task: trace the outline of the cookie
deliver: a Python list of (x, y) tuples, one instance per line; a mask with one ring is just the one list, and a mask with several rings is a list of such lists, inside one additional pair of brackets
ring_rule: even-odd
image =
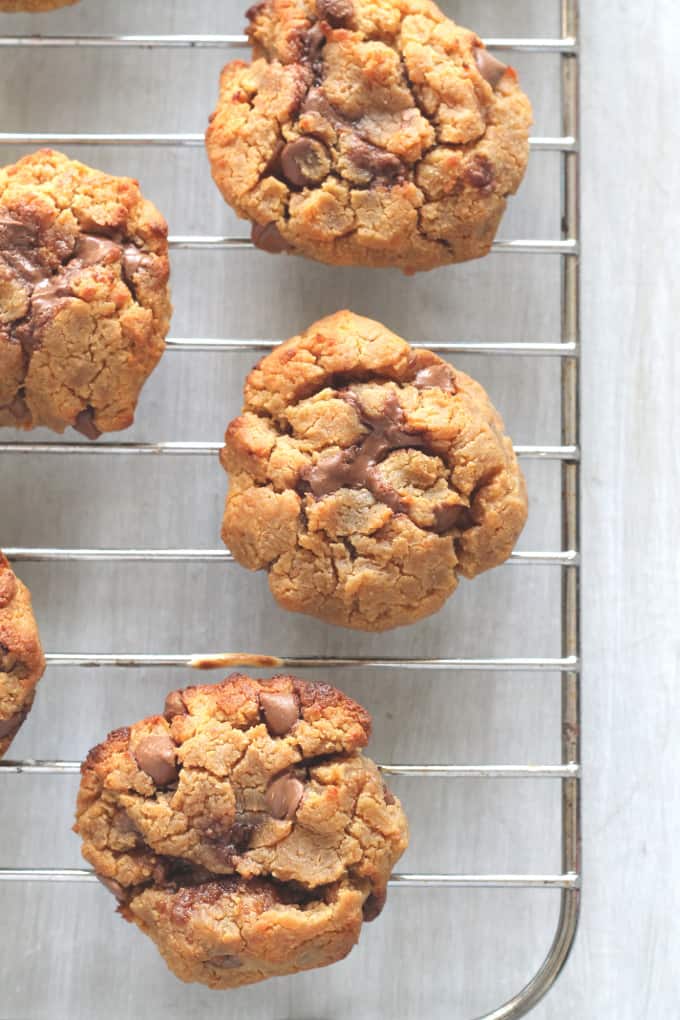
[(267, 569), (271, 589), (280, 606), (342, 626), (377, 631), (412, 623), (438, 610), (457, 586), (459, 573), (469, 579), (507, 559), (525, 523), (527, 511), (525, 484), (503, 422), (480, 384), (427, 350), (416, 350), (378, 323), (343, 310), (316, 323), (269, 354), (252, 370), (245, 383), (243, 413), (228, 426), (220, 459), (230, 478), (221, 536), (239, 563), (253, 570)]
[(225, 199), (241, 217), (252, 221), (252, 240), (265, 251), (297, 253), (330, 264), (399, 268), (412, 272), (484, 256), (489, 250), (509, 196), (517, 190), (527, 165), (531, 106), (518, 85), (516, 72), (492, 56), (475, 33), (458, 26), (428, 0), (263, 0), (248, 11), (253, 63), (231, 62), (222, 72), (218, 102), (205, 138), (213, 176)]
[(13, 572), (6, 557), (0, 551), (0, 759), (4, 755), (31, 708), (34, 698), (35, 688), (45, 669), (45, 662), (33, 613), (30, 593)]
[(407, 824), (401, 806), (384, 785), (376, 765), (360, 753), (370, 737), (371, 718), (363, 708), (333, 687), (280, 675), (267, 682), (237, 674), (214, 686), (190, 687), (167, 696), (164, 713), (112, 733), (90, 753), (82, 768), (75, 829), (83, 838), (83, 854), (118, 901), (120, 913), (153, 939), (171, 969), (181, 980), (201, 982), (215, 988), (230, 988), (331, 963), (346, 956), (358, 939), (363, 920), (372, 920), (381, 911), (391, 870), (407, 845)]
[(28, 12), (35, 13), (47, 11), (75, 4), (79, 0), (0, 0), (0, 12)]
[(26, 429), (42, 425), (61, 433), (70, 425), (90, 439), (131, 425), (140, 389), (162, 355), (171, 312), (168, 287), (169, 270), (167, 224), (153, 205), (142, 196), (137, 181), (107, 175), (50, 150), (42, 150), (0, 170), (0, 425)]

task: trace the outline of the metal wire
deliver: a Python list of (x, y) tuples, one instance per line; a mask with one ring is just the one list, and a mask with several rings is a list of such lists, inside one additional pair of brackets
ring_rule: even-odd
[[(223, 443), (206, 441), (200, 442), (161, 442), (157, 443), (115, 442), (94, 443), (88, 442), (49, 442), (37, 443), (25, 441), (14, 441), (0, 444), (0, 453), (81, 454), (92, 454), (96, 455), (109, 454), (174, 455), (204, 455), (213, 456), (222, 449)], [(575, 461), (579, 459), (580, 453), (577, 446), (518, 445), (513, 448), (519, 458), (563, 461)]]
[[(559, 255), (562, 267), (561, 333), (560, 340), (491, 342), (473, 341), (422, 343), (438, 353), (560, 358), (562, 385), (562, 445), (515, 446), (518, 457), (559, 462), (563, 486), (562, 551), (514, 552), (508, 564), (516, 566), (559, 566), (562, 574), (562, 653), (561, 657), (397, 659), (384, 658), (278, 657), (256, 653), (172, 654), (49, 653), (46, 657), (50, 667), (187, 668), (208, 669), (240, 664), (256, 667), (395, 670), (508, 671), (560, 674), (562, 689), (562, 764), (529, 765), (381, 764), (384, 775), (421, 779), (553, 779), (562, 783), (562, 874), (531, 875), (475, 874), (394, 874), (389, 884), (395, 889), (446, 888), (517, 888), (561, 890), (561, 912), (554, 941), (541, 967), (524, 989), (502, 1006), (478, 1020), (519, 1020), (547, 993), (565, 963), (576, 932), (580, 892), (580, 768), (579, 503), (579, 419), (578, 396), (579, 317), (578, 104), (578, 0), (560, 0), (561, 34), (559, 38), (488, 38), (485, 43), (493, 50), (561, 56), (563, 135), (532, 137), (532, 151), (560, 153), (563, 187), (561, 239), (515, 239), (494, 241), (493, 254)], [(247, 42), (245, 35), (151, 35), (31, 36), (0, 36), (0, 48), (35, 49), (55, 48), (224, 49), (242, 48)], [(16, 547), (5, 551), (16, 562), (232, 562), (229, 552), (213, 549), (72, 549)], [(85, 133), (25, 132), (0, 132), (0, 145), (56, 145), (196, 147), (204, 145), (203, 132)], [(132, 455), (215, 455), (222, 445), (215, 442), (102, 443), (70, 442), (9, 442), (0, 444), (0, 453)], [(173, 338), (167, 341), (168, 350), (179, 352), (237, 352), (270, 350), (277, 341), (262, 339)], [(97, 877), (89, 869), (0, 867), (0, 881), (37, 882), (95, 882)], [(0, 778), (20, 775), (63, 776), (78, 774), (80, 762), (24, 759), (0, 761)], [(171, 236), (172, 250), (209, 252), (251, 250), (254, 246), (246, 236)]]
[[(73, 36), (0, 36), (0, 47), (47, 48), (75, 47), (82, 48), (137, 48), (152, 49), (185, 48), (241, 48), (247, 46), (247, 36), (230, 34), (222, 35), (179, 34), (174, 35), (147, 34), (143, 35), (95, 35)], [(489, 38), (484, 40), (486, 46), (491, 49), (507, 51), (554, 54), (559, 53), (576, 53), (578, 44), (574, 37), (559, 38)]]
[[(226, 550), (216, 549), (86, 549), (28, 548), (17, 547), (3, 549), (5, 555), (15, 562), (29, 562), (33, 563), (56, 562), (171, 562), (233, 563), (234, 559), (231, 553)], [(577, 566), (579, 562), (579, 554), (572, 550), (562, 552), (513, 552), (504, 565), (517, 566)]]

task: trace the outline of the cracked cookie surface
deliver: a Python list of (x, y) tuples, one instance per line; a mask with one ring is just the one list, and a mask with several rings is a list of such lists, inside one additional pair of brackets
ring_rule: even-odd
[(253, 222), (252, 241), (266, 251), (298, 253), (333, 265), (398, 266), (409, 273), (482, 256), (488, 253), (509, 196), (517, 190), (527, 165), (531, 106), (518, 86), (516, 72), (488, 53), (478, 36), (448, 20), (430, 0), (263, 0), (248, 11), (253, 63), (231, 62), (222, 72), (218, 102), (205, 138), (215, 183), (239, 215)]
[(162, 355), (171, 312), (168, 287), (169, 267), (166, 222), (152, 204), (143, 198), (136, 180), (107, 175), (50, 150), (42, 150), (0, 170), (0, 425), (26, 429), (42, 425), (61, 433), (70, 425), (92, 440), (101, 434), (130, 426), (141, 388)]
[(113, 733), (90, 753), (83, 766), (75, 830), (83, 838), (83, 854), (119, 902), (119, 912), (152, 937), (174, 974), (186, 981), (198, 981), (216, 988), (234, 987), (335, 962), (347, 954), (358, 939), (362, 921), (375, 918), (384, 904), (389, 873), (407, 845), (407, 824), (401, 806), (384, 785), (376, 765), (359, 752), (369, 740), (371, 719), (363, 708), (333, 687), (281, 675), (265, 682), (237, 674), (214, 686), (191, 687), (168, 695), (164, 713)]
[(34, 698), (35, 688), (45, 669), (45, 662), (33, 613), (30, 593), (13, 572), (7, 559), (0, 550), (0, 759), (4, 755), (31, 708)]
[(251, 569), (267, 569), (272, 594), (284, 608), (313, 615), (334, 624), (374, 631), (412, 623), (438, 610), (457, 586), (459, 573), (469, 578), (506, 560), (526, 521), (527, 503), (524, 480), (500, 416), (479, 384), (427, 350), (415, 350), (379, 323), (343, 310), (312, 325), (307, 331), (279, 346), (253, 369), (245, 383), (243, 413), (228, 425), (220, 461), (230, 477), (221, 535), (239, 563)]

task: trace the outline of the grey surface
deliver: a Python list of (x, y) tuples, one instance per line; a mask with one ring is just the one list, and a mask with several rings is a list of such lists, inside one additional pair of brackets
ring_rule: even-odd
[[(678, 460), (663, 441), (673, 427), (677, 354), (671, 290), (662, 268), (676, 261), (677, 213), (669, 208), (679, 175), (661, 111), (678, 82), (672, 27), (680, 21), (669, 0), (631, 14), (612, 0), (600, 0), (585, 9), (585, 422), (586, 864), (585, 917), (575, 954), (555, 992), (533, 1015), (542, 1020), (673, 1016), (678, 1003), (678, 872), (672, 854), (678, 839), (677, 749), (672, 724), (677, 715), (677, 542), (670, 526), (677, 518)], [(346, 961), (328, 970), (226, 995), (178, 983), (166, 970), (148, 941), (113, 915), (111, 901), (98, 886), (0, 885), (2, 1020), (247, 1015), (250, 1020), (377, 1020), (384, 1017), (468, 1020), (516, 991), (543, 959), (556, 920), (557, 895), (549, 892), (393, 891), (387, 909)], [(270, 605), (264, 579), (233, 566), (124, 565), (24, 566), (49, 651), (195, 651), (219, 647), (264, 651), (452, 655), (559, 654), (557, 569), (506, 567), (467, 584), (436, 618), (391, 636), (361, 636), (285, 616)], [(177, 253), (173, 262), (174, 336), (288, 336), (321, 314), (345, 306), (378, 317), (411, 339), (558, 339), (558, 259), (503, 256), (406, 280), (397, 273), (357, 273), (260, 255)], [(0, 464), (0, 545), (216, 546), (225, 479), (213, 459), (14, 458)], [(560, 756), (558, 675), (388, 674), (368, 671), (330, 677), (368, 706), (375, 718), (374, 756), (380, 761), (554, 762)], [(0, 105), (4, 130), (201, 130), (213, 103), (221, 53), (45, 52), (35, 56), (0, 53)], [(412, 845), (399, 870), (559, 870), (559, 787), (552, 782), (436, 781), (395, 781), (412, 821)], [(159, 709), (165, 689), (194, 678), (183, 672), (51, 670), (12, 754), (18, 756), (78, 758), (109, 729)], [(165, 357), (143, 395), (131, 439), (217, 439), (237, 406), (249, 356), (171, 353)], [(76, 149), (71, 153), (105, 169), (137, 175), (178, 233), (242, 232), (213, 189), (202, 150)], [(76, 778), (1, 777), (0, 865), (79, 866), (77, 840), (69, 832)], [(237, 31), (242, 23), (238, 4), (85, 0), (78, 7), (40, 18), (3, 17), (8, 31)], [(517, 443), (559, 442), (557, 363), (542, 359), (456, 359), (488, 386)], [(558, 156), (538, 153), (502, 228), (503, 237), (557, 237)], [(469, 2), (444, 7), (486, 35), (557, 35), (556, 2)], [(555, 465), (528, 464), (532, 514), (519, 548), (559, 548), (559, 474)], [(557, 134), (557, 57), (527, 56), (516, 60), (536, 107), (536, 134)], [(654, 30), (663, 11), (668, 33), (654, 33), (654, 69), (638, 58), (641, 36)], [(652, 785), (662, 759), (670, 774), (663, 790)], [(644, 148), (631, 121), (644, 109)], [(5, 148), (6, 162), (22, 153)]]

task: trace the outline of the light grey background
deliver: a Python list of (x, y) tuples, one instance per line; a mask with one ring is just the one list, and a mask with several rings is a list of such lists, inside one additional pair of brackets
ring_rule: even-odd
[[(671, 105), (679, 83), (675, 50), (680, 18), (669, 0), (637, 6), (601, 0), (584, 9), (584, 583), (586, 826), (584, 921), (564, 978), (534, 1016), (542, 1020), (674, 1016), (680, 996), (678, 917), (680, 878), (673, 854), (680, 837), (677, 771), (678, 549), (676, 536), (679, 455), (669, 442), (677, 404), (677, 325), (668, 266), (676, 265), (678, 149)], [(168, 973), (149, 942), (113, 915), (111, 902), (98, 885), (0, 885), (1, 1019), (246, 1016), (251, 1020), (465, 1019), (496, 1006), (529, 978), (546, 952), (557, 917), (558, 897), (552, 892), (393, 891), (387, 908), (348, 960), (330, 969), (229, 994), (181, 984)], [(290, 653), (449, 655), (558, 655), (558, 569), (506, 566), (462, 588), (438, 617), (387, 637), (353, 634), (285, 615), (271, 606), (263, 577), (230, 565), (24, 565), (48, 651), (192, 652), (218, 648)], [(174, 336), (284, 337), (342, 305), (376, 317), (412, 339), (558, 340), (558, 258), (503, 256), (406, 280), (400, 274), (338, 270), (253, 253), (189, 253), (173, 257)], [(11, 457), (0, 462), (0, 545), (216, 547), (225, 479), (213, 458)], [(329, 676), (366, 704), (375, 717), (374, 757), (382, 762), (553, 762), (559, 757), (559, 676), (536, 674), (388, 674), (370, 671)], [(3, 130), (201, 131), (215, 98), (217, 73), (227, 54), (217, 51), (0, 51), (0, 112)], [(555, 871), (559, 869), (558, 783), (396, 780), (412, 823), (412, 843), (399, 871)], [(167, 688), (196, 679), (182, 672), (51, 670), (12, 756), (78, 758), (109, 729), (158, 710)], [(134, 429), (123, 437), (143, 440), (217, 439), (239, 404), (240, 383), (252, 356), (168, 353), (144, 392)], [(178, 233), (244, 233), (213, 189), (202, 150), (74, 149), (69, 153), (106, 170), (135, 175)], [(77, 778), (1, 777), (0, 865), (78, 867), (78, 843), (69, 830)], [(238, 3), (83, 0), (80, 6), (43, 17), (2, 17), (0, 32), (235, 32), (243, 22)], [(457, 358), (488, 387), (517, 443), (559, 442), (558, 364), (547, 359)], [(448, 0), (446, 11), (488, 36), (557, 35), (557, 0)], [(502, 237), (557, 237), (559, 157), (535, 153), (524, 187), (503, 223)], [(520, 549), (557, 549), (559, 541), (559, 471), (554, 464), (525, 463), (533, 509)], [(535, 134), (558, 134), (558, 58), (536, 54), (514, 60), (536, 108)], [(4, 148), (2, 163), (28, 151)]]

